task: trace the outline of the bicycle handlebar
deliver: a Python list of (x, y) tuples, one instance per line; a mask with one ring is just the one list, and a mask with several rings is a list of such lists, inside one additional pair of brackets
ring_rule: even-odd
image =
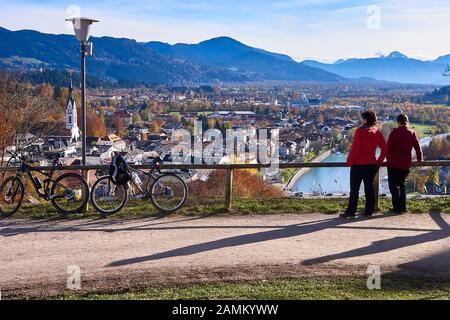
[(18, 154), (19, 153), (14, 153), (8, 150), (6, 152), (12, 156), (13, 158), (17, 158), (23, 161), (26, 161), (27, 158)]
[(163, 160), (159, 157), (149, 157), (150, 160), (153, 160), (153, 163), (156, 164), (162, 164), (163, 162)]
[(14, 157), (17, 157), (17, 155), (8, 150), (6, 150), (7, 153)]
[[(18, 152), (14, 153), (8, 150), (6, 150), (7, 153), (11, 155), (11, 157), (15, 159), (19, 159), (24, 162), (28, 162), (32, 164), (36, 164), (41, 162), (38, 160), (29, 159), (27, 156), (19, 155), (19, 153)], [(58, 155), (53, 161), (53, 167), (56, 167), (58, 164), (60, 158)]]

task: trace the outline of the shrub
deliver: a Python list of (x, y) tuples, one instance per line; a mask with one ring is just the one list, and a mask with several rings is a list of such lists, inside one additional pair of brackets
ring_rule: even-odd
[[(281, 197), (283, 196), (283, 192), (277, 188), (266, 182), (262, 178), (259, 174), (248, 170), (235, 170), (233, 173), (233, 196), (241, 198), (268, 198)], [(225, 192), (226, 174), (226, 170), (215, 170), (209, 175), (209, 179), (205, 182), (199, 181), (190, 182), (189, 189), (194, 196), (203, 197), (213, 197), (224, 196)]]

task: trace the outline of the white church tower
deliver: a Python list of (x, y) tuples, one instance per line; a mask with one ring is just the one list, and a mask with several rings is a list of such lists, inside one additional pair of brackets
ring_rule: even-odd
[(77, 110), (74, 97), (73, 96), (73, 88), (71, 74), (70, 75), (70, 83), (68, 100), (66, 108), (66, 129), (70, 129), (71, 131), (71, 141), (73, 140), (77, 141), (79, 139), (80, 135), (80, 131), (77, 124)]

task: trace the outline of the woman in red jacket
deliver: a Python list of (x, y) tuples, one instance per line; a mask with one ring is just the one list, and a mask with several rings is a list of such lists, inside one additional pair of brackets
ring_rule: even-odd
[(388, 144), (387, 164), (388, 168), (389, 187), (392, 197), (393, 209), (391, 210), (395, 213), (401, 214), (406, 212), (406, 199), (405, 180), (409, 173), (412, 163), (412, 156), (411, 152), (414, 147), (417, 157), (417, 161), (420, 162), (423, 160), (422, 151), (417, 134), (412, 129), (408, 128), (409, 119), (406, 115), (402, 114), (397, 117), (398, 128), (393, 130), (389, 137)]
[[(351, 167), (350, 178), (350, 190), (351, 188), (349, 203), (347, 210), (341, 217), (346, 218), (354, 218), (356, 213), (359, 195), (359, 190), (362, 182), (364, 182), (364, 186), (366, 201), (364, 215), (369, 217), (373, 215), (375, 208), (375, 201), (374, 180), (377, 173), (387, 154), (387, 146), (383, 135), (375, 125), (377, 121), (377, 117), (375, 112), (370, 110), (362, 113), (361, 118), (364, 125), (357, 129), (355, 133), (353, 142), (350, 153), (347, 159), (347, 164)], [(377, 160), (376, 156), (376, 151), (377, 147), (381, 149), (381, 153)]]

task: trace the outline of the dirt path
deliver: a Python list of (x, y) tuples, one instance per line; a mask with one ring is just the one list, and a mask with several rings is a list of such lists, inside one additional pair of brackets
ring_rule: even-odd
[(4, 297), (21, 296), (51, 295), (63, 292), (66, 284), (68, 266), (77, 265), (81, 270), (82, 288), (87, 291), (98, 290), (126, 290), (130, 288), (208, 281), (280, 278), (314, 275), (345, 275), (350, 273), (364, 275), (368, 265), (380, 265), (383, 272), (428, 275), (450, 278), (450, 215), (430, 214), (378, 217), (368, 220), (343, 221), (332, 216), (320, 214), (296, 215), (239, 216), (231, 217), (201, 218), (180, 217), (151, 220), (113, 221), (109, 220), (45, 221), (7, 220), (0, 223), (0, 288)]

